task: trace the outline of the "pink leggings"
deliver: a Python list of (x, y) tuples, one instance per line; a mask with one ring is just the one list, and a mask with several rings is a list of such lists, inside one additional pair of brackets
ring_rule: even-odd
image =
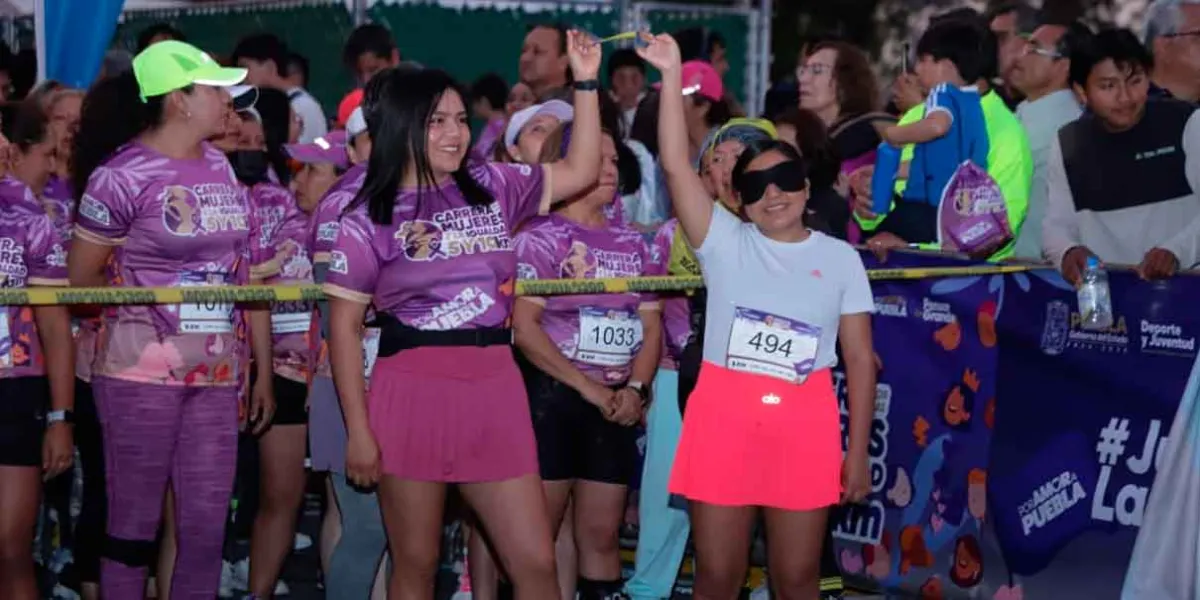
[(108, 529), (101, 566), (101, 595), (108, 600), (141, 600), (144, 596), (147, 571), (156, 554), (155, 538), (161, 519), (163, 499), (168, 481), (173, 483), (177, 518), (178, 550), (171, 592), (172, 600), (213, 599), (217, 594), (221, 568), (224, 527), (235, 475), (238, 425), (237, 387), (179, 387), (139, 383), (96, 376), (92, 385), (102, 426), (107, 473)]

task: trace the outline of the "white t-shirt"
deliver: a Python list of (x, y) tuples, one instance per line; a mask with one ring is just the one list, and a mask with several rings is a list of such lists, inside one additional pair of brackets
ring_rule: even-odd
[(847, 243), (814, 231), (803, 242), (785, 243), (766, 238), (753, 223), (744, 223), (727, 210), (716, 207), (706, 239), (696, 252), (708, 290), (703, 359), (724, 367), (802, 381), (810, 372), (835, 367), (839, 320), (842, 315), (874, 312), (874, 301), (867, 275), (858, 252)]
[(287, 91), (291, 106), (302, 122), (302, 127), (298, 142), (302, 144), (311, 143), (319, 137), (326, 135), (328, 128), (326, 117), (320, 105), (314, 97), (302, 88), (294, 88)]

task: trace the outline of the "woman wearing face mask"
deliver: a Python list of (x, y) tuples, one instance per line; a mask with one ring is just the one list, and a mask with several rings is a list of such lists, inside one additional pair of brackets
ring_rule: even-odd
[[(313, 307), (303, 302), (272, 303), (271, 326), (273, 355), (271, 384), (277, 404), (273, 419), (262, 434), (254, 439), (242, 439), (242, 444), (258, 445), (246, 448), (250, 464), (242, 464), (242, 491), (237, 512), (246, 518), (254, 514), (249, 558), (234, 566), (237, 581), (245, 571), (250, 593), (262, 599), (286, 592), (286, 585), (279, 581), (279, 572), (292, 547), (297, 514), (303, 498), (307, 431), (308, 332)], [(284, 146), (289, 130), (290, 108), (285, 94), (275, 89), (260, 89), (254, 107), (240, 113), (243, 119), (239, 149), (227, 154), (240, 183), (246, 187), (260, 230), (256, 232), (255, 255), (250, 277), (274, 285), (299, 285), (312, 283), (312, 266), (308, 246), (309, 214), (287, 188), (273, 180), (291, 178)], [(257, 449), (257, 470), (253, 465)]]
[[(30, 547), (34, 534), (43, 480), (53, 478), (68, 469), (73, 461), (74, 355), (69, 312), (66, 306), (0, 306), (0, 399), (0, 484), (0, 597), (22, 600), (33, 600), (39, 597)], [(6, 242), (4, 260), (0, 262), (0, 277), (5, 288), (66, 286), (66, 252), (60, 231), (45, 211), (40, 193), (55, 170), (56, 139), (50, 134), (46, 117), (34, 103), (22, 108), (14, 123), (8, 173), (0, 180), (0, 235)]]
[[(109, 600), (141, 599), (168, 479), (174, 490), (179, 542), (171, 594), (179, 598), (215, 595), (221, 567), (222, 528), (212, 525), (224, 521), (233, 482), (239, 415), (239, 401), (247, 359), (246, 338), (250, 336), (262, 370), (245, 414), (261, 428), (272, 420), (273, 398), (270, 383), (270, 322), (267, 307), (201, 303), (177, 305), (129, 305), (106, 307), (91, 376), (104, 434), (108, 501), (108, 528), (101, 568), (101, 594)], [(135, 58), (133, 72), (97, 84), (87, 95), (73, 154), (72, 187), (82, 192), (69, 261), (71, 285), (85, 287), (113, 285), (188, 287), (247, 283), (255, 216), (225, 157), (205, 141), (223, 132), (230, 97), (222, 87), (239, 83), (246, 70), (220, 68), (207, 54), (183, 42), (166, 41), (150, 46)]]
[[(446, 485), (454, 482), (487, 531), (519, 598), (550, 598), (557, 595), (552, 547), (527, 400), (511, 351), (510, 309), (517, 268), (510, 237), (514, 224), (548, 211), (553, 201), (574, 196), (593, 184), (598, 175), (600, 136), (597, 99), (600, 48), (581, 32), (571, 32), (568, 52), (575, 77), (576, 133), (566, 159), (550, 165), (463, 164), (470, 142), (462, 91), (445, 72), (431, 70), (390, 76), (383, 82), (376, 110), (366, 112), (374, 146), (362, 191), (343, 217), (324, 288), (330, 296), (330, 358), (349, 433), (347, 465), (349, 479), (360, 486), (378, 482), (393, 563), (388, 596), (411, 598), (431, 597), (439, 547)], [(379, 356), (371, 376), (369, 419), (364, 388), (361, 329), (367, 306), (374, 305), (380, 333)], [(462, 376), (465, 364), (471, 365), (469, 379)]]
[[(686, 125), (681, 115), (683, 85), (678, 48), (671, 36), (646, 36), (647, 46), (638, 52), (664, 74), (660, 118), (660, 155), (680, 225), (700, 261), (709, 293), (703, 364), (697, 387), (690, 398), (669, 490), (690, 499), (697, 568), (695, 595), (701, 599), (736, 598), (747, 567), (753, 523), (760, 509), (764, 512), (768, 541), (768, 565), (776, 593), (784, 599), (818, 597), (818, 566), (829, 506), (839, 501), (860, 502), (869, 490), (867, 447), (874, 400), (875, 372), (869, 325), (874, 302), (862, 263), (853, 247), (808, 229), (804, 224), (807, 181), (804, 162), (790, 145), (776, 141), (753, 143), (743, 152), (733, 170), (732, 183), (748, 223), (715, 206), (688, 162)], [(829, 370), (837, 361), (834, 347), (839, 338), (845, 358), (850, 411), (847, 454), (843, 463), (838, 405)]]
[[(636, 429), (650, 396), (650, 383), (657, 366), (661, 340), (661, 305), (656, 298), (638, 293), (518, 298), (513, 316), (516, 343), (530, 364), (525, 372), (538, 448), (538, 456), (552, 527), (561, 523), (570, 496), (573, 502), (580, 577), (577, 588), (581, 598), (598, 600), (621, 592), (618, 532), (624, 516), (628, 487), (636, 460)], [(653, 273), (649, 250), (639, 231), (613, 224), (604, 210), (615, 198), (618, 178), (616, 142), (610, 132), (605, 132), (601, 145), (602, 166), (599, 182), (550, 216), (537, 218), (524, 227), (515, 240), (519, 277), (547, 279), (566, 278), (637, 277)]]

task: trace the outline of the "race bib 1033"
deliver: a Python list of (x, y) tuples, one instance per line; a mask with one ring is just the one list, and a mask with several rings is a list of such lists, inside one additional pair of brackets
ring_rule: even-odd
[(585, 364), (608, 367), (623, 366), (629, 363), (640, 348), (643, 336), (642, 322), (639, 315), (631, 311), (603, 309), (592, 307), (580, 307), (579, 312), (580, 329), (575, 359)]

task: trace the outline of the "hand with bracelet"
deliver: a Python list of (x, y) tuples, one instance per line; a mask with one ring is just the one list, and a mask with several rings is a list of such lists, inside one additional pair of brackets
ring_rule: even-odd
[(47, 413), (46, 419), (47, 425), (43, 440), (42, 452), (43, 458), (43, 480), (50, 480), (67, 470), (73, 462), (74, 456), (73, 427), (74, 419), (72, 410), (54, 410)]
[(634, 426), (641, 421), (648, 403), (648, 389), (640, 382), (632, 381), (616, 392), (616, 402), (617, 410), (608, 420), (627, 427)]

